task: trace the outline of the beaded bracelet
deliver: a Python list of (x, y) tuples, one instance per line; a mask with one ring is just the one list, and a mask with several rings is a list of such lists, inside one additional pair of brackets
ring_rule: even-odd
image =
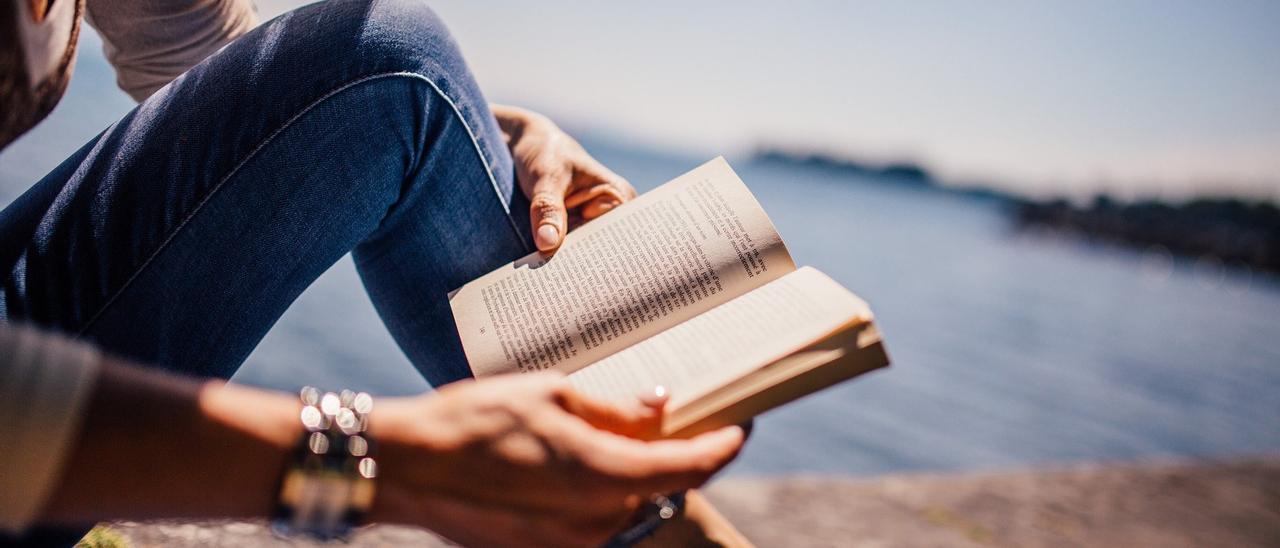
[(303, 534), (325, 540), (345, 538), (367, 513), (373, 502), (377, 472), (373, 442), (366, 432), (374, 401), (368, 393), (344, 390), (339, 393), (323, 393), (309, 385), (300, 391), (302, 405), (300, 418), (304, 428), (292, 463), (281, 479), (277, 507), (273, 515), (272, 530), (283, 536)]

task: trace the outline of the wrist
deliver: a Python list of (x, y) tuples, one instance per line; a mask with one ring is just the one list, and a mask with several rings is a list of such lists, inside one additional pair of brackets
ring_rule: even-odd
[(205, 437), (211, 441), (232, 449), (237, 454), (251, 457), (232, 459), (226, 463), (225, 478), (241, 478), (245, 490), (247, 515), (267, 516), (275, 505), (279, 479), (286, 468), (298, 438), (304, 430), (298, 419), (298, 409), (294, 398), (285, 395), (214, 381), (210, 381), (202, 390), (198, 401), (205, 423)]
[(679, 517), (655, 531), (654, 535), (637, 544), (638, 547), (685, 546), (749, 547), (754, 545), (722, 515), (709, 502), (697, 489), (691, 489), (686, 493), (683, 511)]
[(518, 141), (521, 136), (530, 129), (549, 128), (555, 127), (554, 123), (547, 117), (541, 114), (524, 108), (506, 105), (493, 104), (490, 109), (498, 123), (500, 130), (506, 135), (508, 143)]
[(206, 421), (223, 429), (229, 428), (241, 433), (254, 442), (285, 456), (303, 429), (297, 418), (297, 405), (294, 398), (286, 395), (225, 383), (221, 381), (208, 381), (201, 391), (199, 404)]
[(432, 524), (438, 516), (431, 515), (431, 509), (419, 503), (425, 498), (432, 498), (448, 490), (439, 481), (450, 476), (443, 463), (451, 448), (451, 440), (456, 440), (458, 429), (455, 422), (444, 419), (440, 413), (440, 394), (402, 398), (389, 398), (379, 401), (378, 408), (370, 417), (369, 433), (379, 444), (379, 487), (369, 517), (370, 521), (422, 525)]
[(377, 445), (368, 429), (375, 400), (367, 393), (344, 390), (340, 392), (323, 392), (308, 385), (300, 391), (298, 418), (304, 432), (299, 436), (289, 465), (281, 477), (277, 503), (272, 515), (272, 530), (282, 536), (304, 535), (323, 540), (344, 539), (368, 517), (377, 491), (375, 481), (378, 476)]

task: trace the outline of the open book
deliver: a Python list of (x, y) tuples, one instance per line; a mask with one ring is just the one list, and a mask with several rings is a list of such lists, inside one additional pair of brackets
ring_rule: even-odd
[(717, 158), (570, 232), (554, 257), (535, 253), (470, 282), (450, 295), (451, 306), (469, 364), (476, 376), (555, 369), (567, 373), (573, 386), (588, 395), (611, 400), (630, 399), (661, 384), (671, 392), (661, 436), (684, 437), (746, 420), (764, 411), (889, 363), (867, 304), (824, 274), (810, 267), (797, 269), (774, 226), (753, 196), (723, 158)]

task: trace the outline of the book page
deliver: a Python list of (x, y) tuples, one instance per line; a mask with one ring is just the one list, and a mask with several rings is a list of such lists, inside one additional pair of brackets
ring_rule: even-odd
[(742, 423), (762, 413), (833, 385), (888, 365), (890, 360), (883, 344), (881, 335), (874, 323), (854, 320), (831, 335), (716, 388), (692, 401), (668, 408), (659, 432), (653, 432), (662, 437), (688, 437), (724, 426)]
[(722, 158), (717, 158), (570, 232), (559, 251), (549, 259), (537, 252), (470, 282), (451, 295), (450, 302), (467, 359), (475, 376), (554, 369), (570, 373), (645, 339), (796, 269), (794, 263), (769, 219), (744, 184)]
[(671, 393), (669, 409), (673, 410), (855, 323), (872, 322), (871, 311), (863, 301), (816, 269), (805, 267), (570, 375), (569, 379), (577, 389), (588, 395), (615, 401), (628, 401), (658, 385), (666, 387)]

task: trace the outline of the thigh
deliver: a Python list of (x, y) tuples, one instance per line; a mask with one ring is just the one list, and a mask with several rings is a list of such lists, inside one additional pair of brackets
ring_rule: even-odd
[[(411, 322), (423, 338), (448, 339), (453, 323), (423, 322), (402, 310), (389, 315), (387, 302), (412, 286), (421, 290), (439, 287), (523, 253), (525, 236), (508, 213), (514, 190), (509, 159), (483, 99), (442, 24), (421, 3), (336, 1), (306, 7), (265, 24), (191, 70), (144, 102), (0, 215), (4, 235), (4, 314), (7, 319), (29, 321), (81, 336), (126, 357), (201, 374), (228, 376), (299, 293), (338, 257), (357, 246), (366, 284), (377, 297), (385, 320)], [(402, 235), (435, 230), (430, 251), (392, 265), (401, 247), (424, 241)], [(413, 283), (380, 290), (394, 272), (420, 272)], [(443, 265), (458, 246), (478, 250)], [(392, 326), (402, 347), (411, 334)], [(415, 352), (420, 369), (428, 353)]]

